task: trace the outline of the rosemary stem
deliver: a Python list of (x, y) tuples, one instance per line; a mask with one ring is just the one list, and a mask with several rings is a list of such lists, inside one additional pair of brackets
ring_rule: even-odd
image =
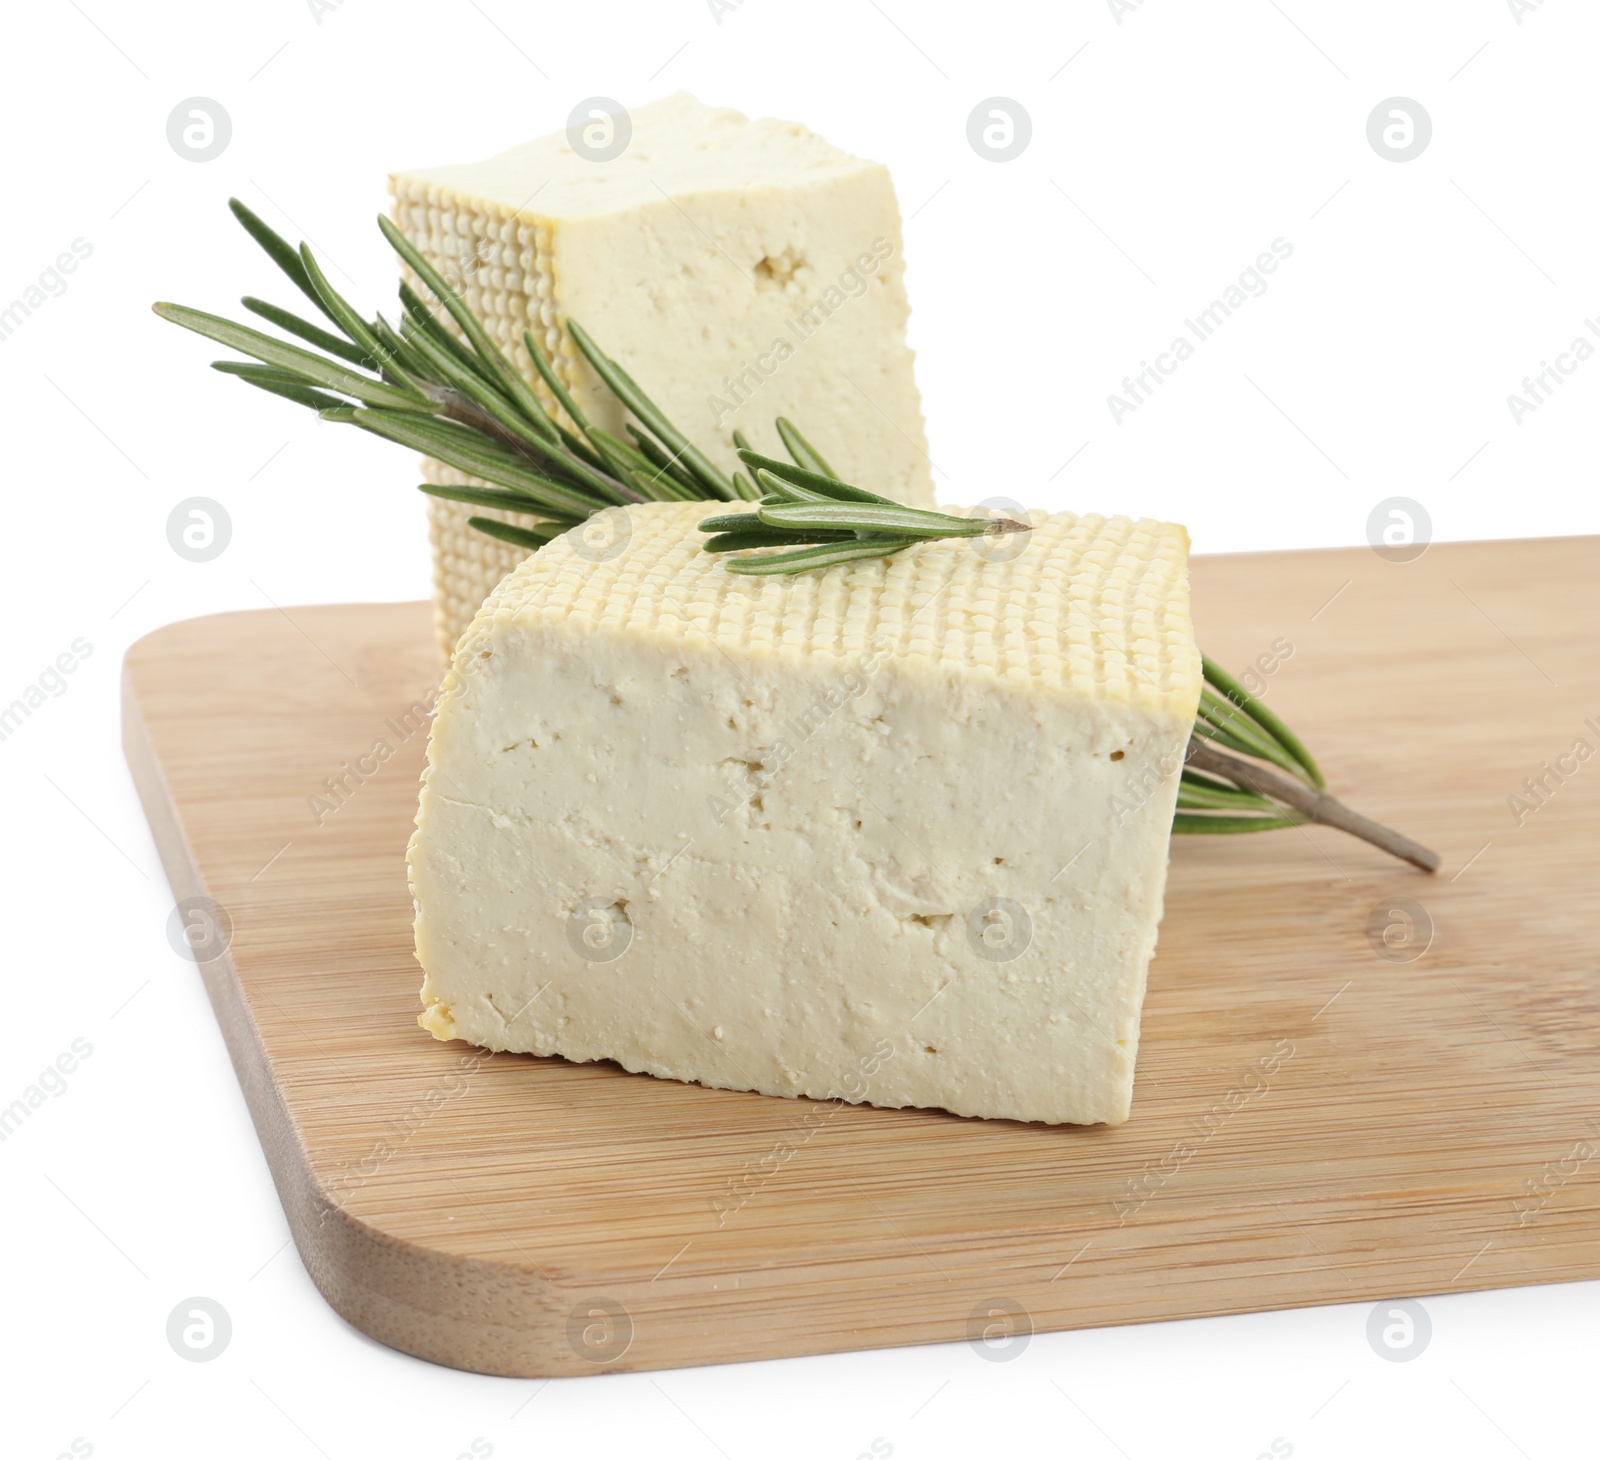
[(1362, 839), (1430, 874), (1438, 870), (1441, 858), (1434, 851), (1356, 812), (1327, 793), (1220, 750), (1202, 740), (1191, 739), (1186, 763), (1290, 807), (1309, 821), (1330, 826)]

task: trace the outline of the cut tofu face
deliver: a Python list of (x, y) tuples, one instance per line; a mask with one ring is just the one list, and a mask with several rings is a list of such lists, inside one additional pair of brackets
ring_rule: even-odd
[(1201, 683), (1189, 619), (1183, 530), (1154, 522), (1038, 515), (1029, 537), (934, 543), (886, 560), (789, 578), (737, 579), (705, 552), (695, 522), (725, 504), (675, 504), (629, 509), (626, 547), (604, 561), (570, 535), (538, 553), (500, 585), (462, 642), (438, 709), (410, 860), (426, 1029), (491, 1048), (616, 1061), (630, 1070), (728, 1088), (1037, 1121), (1119, 1122), (1128, 1116), (1146, 972), (1158, 928), (1177, 778)]
[(794, 123), (748, 118), (682, 94), (631, 111), (631, 139), (620, 155), (602, 162), (577, 154), (564, 132), (541, 138), (481, 163), (410, 170), (391, 178), (396, 223), (433, 263), (459, 282), (468, 303), (514, 359), (523, 360), (521, 329), (530, 328), (595, 424), (621, 434), (624, 413), (565, 336), (564, 320), (576, 318), (654, 399), (670, 419), (727, 471), (738, 470), (730, 433), (741, 429), (758, 450), (778, 452), (775, 417), (793, 418), (842, 477), (899, 500), (926, 506), (933, 496), (920, 404), (904, 334), (908, 314), (898, 207), (887, 169), (844, 152)]

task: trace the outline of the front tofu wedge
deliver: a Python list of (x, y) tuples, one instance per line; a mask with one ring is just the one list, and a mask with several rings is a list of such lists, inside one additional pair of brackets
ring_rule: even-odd
[(1121, 1123), (1129, 1113), (1146, 973), (1157, 935), (1179, 773), (1202, 682), (1188, 606), (1186, 534), (1159, 522), (1036, 514), (1033, 533), (927, 544), (892, 558), (790, 577), (739, 578), (706, 552), (696, 523), (727, 504), (686, 502), (619, 509), (539, 551), (499, 584), (459, 644), (438, 705), (409, 861), (426, 1028), (443, 1040), (591, 1061), (722, 1088), (1044, 1122)]

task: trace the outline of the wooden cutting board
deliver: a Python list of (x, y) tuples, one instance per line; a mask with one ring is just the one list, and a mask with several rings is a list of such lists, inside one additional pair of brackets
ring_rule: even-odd
[[(1331, 831), (1178, 840), (1145, 1013), (1133, 1117), (1122, 1128), (1060, 1128), (784, 1100), (659, 1081), (608, 1066), (477, 1052), (421, 1032), (403, 858), (425, 744), (424, 709), (439, 670), (425, 604), (342, 606), (233, 614), (170, 625), (134, 645), (124, 667), (126, 751), (178, 899), (210, 898), (226, 912), (227, 948), (192, 914), (204, 976), (304, 1262), (333, 1308), (381, 1342), (450, 1366), (520, 1376), (658, 1367), (1587, 1278), (1600, 1266), (1600, 756), (1600, 538), (1434, 547), (1408, 564), (1362, 550), (1197, 559), (1195, 616), (1208, 653), (1238, 670), (1276, 657), (1266, 697), (1304, 734), (1347, 801), (1437, 847), (1444, 869), (1429, 878)], [(1543, 804), (1518, 814), (1507, 800), (1544, 774)]]

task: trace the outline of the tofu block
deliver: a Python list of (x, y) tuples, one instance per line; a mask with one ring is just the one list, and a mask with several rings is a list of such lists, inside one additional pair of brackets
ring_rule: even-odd
[[(563, 130), (479, 163), (405, 170), (390, 178), (395, 224), (457, 288), (509, 357), (528, 368), (521, 331), (531, 329), (584, 413), (608, 431), (623, 432), (624, 410), (577, 352), (564, 328), (575, 317), (682, 430), (727, 472), (737, 469), (731, 433), (741, 429), (758, 450), (781, 453), (773, 419), (791, 417), (843, 478), (909, 504), (932, 505), (933, 488), (911, 350), (906, 345), (907, 302), (899, 212), (887, 168), (846, 154), (796, 123), (748, 118), (681, 94), (631, 110), (625, 137), (620, 124), (597, 119), (588, 136), (626, 142), (614, 157)], [(441, 637), (448, 652), (487, 592), (522, 556), (519, 550), (469, 531), (465, 518), (484, 509), (431, 499)], [(471, 478), (431, 461), (424, 473), (434, 483), (464, 484)]]
[(1156, 521), (1035, 513), (1032, 534), (925, 544), (895, 557), (791, 577), (738, 578), (703, 549), (697, 521), (727, 506), (686, 502), (614, 510), (610, 549), (574, 531), (522, 563), (485, 603), (458, 647), (437, 708), (409, 863), (426, 1030), (488, 1048), (616, 1062), (628, 1070), (729, 1089), (1043, 1122), (1120, 1123), (1129, 1113), (1147, 968), (1157, 938), (1179, 773), (1202, 682), (1189, 614), (1185, 531)]

